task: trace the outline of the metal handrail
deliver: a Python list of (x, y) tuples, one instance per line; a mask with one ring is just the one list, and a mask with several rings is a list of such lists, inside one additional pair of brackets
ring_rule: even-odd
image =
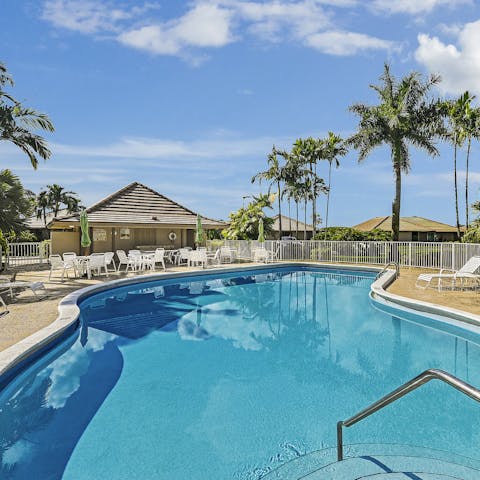
[(380, 278), (383, 274), (387, 270), (389, 266), (394, 265), (395, 267), (396, 273), (396, 277), (394, 278), (398, 278), (400, 275), (400, 268), (399, 263), (392, 261), (386, 264), (381, 271), (377, 274), (376, 279)]
[(436, 379), (445, 383), (480, 403), (480, 390), (450, 374), (444, 371), (430, 368), (377, 401), (348, 419), (337, 423), (337, 455), (338, 461), (343, 461), (343, 427), (349, 427), (366, 418), (409, 393), (415, 390), (430, 381)]

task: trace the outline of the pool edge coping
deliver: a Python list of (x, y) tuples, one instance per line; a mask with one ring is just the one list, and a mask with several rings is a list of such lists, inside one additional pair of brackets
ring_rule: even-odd
[(380, 303), (379, 298), (388, 304), (395, 307), (401, 307), (409, 309), (421, 314), (432, 314), (442, 317), (442, 321), (450, 324), (449, 319), (462, 322), (476, 327), (480, 327), (480, 315), (452, 308), (437, 304), (395, 294), (385, 290), (397, 279), (396, 271), (392, 269), (388, 269), (378, 278), (371, 284), (371, 298), (375, 301)]
[[(41, 349), (52, 343), (77, 322), (80, 311), (78, 303), (81, 299), (96, 293), (118, 287), (164, 279), (182, 278), (194, 275), (210, 275), (214, 273), (231, 273), (244, 270), (259, 269), (269, 269), (273, 266), (296, 266), (319, 267), (329, 269), (358, 270), (374, 272), (380, 272), (382, 267), (366, 266), (354, 264), (326, 264), (319, 262), (280, 262), (275, 264), (237, 265), (233, 267), (192, 270), (187, 272), (157, 273), (113, 280), (85, 287), (70, 293), (59, 300), (58, 307), (58, 316), (52, 323), (16, 343), (0, 352), (0, 378)], [(444, 317), (462, 321), (480, 327), (480, 316), (459, 310), (453, 309), (424, 301), (416, 300), (390, 293), (385, 289), (396, 279), (395, 270), (387, 270), (371, 284), (371, 290), (374, 301), (377, 296), (398, 306), (409, 308), (421, 313), (432, 313)]]

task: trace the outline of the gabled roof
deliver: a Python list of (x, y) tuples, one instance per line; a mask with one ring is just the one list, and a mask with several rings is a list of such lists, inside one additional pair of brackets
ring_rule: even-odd
[[(93, 205), (87, 209), (89, 223), (116, 224), (183, 225), (195, 227), (197, 219), (197, 214), (150, 188), (138, 182), (133, 182)], [(202, 217), (202, 226), (209, 228), (223, 228), (225, 223)], [(55, 220), (61, 222), (74, 222), (79, 220), (79, 214), (57, 219)]]
[[(291, 219), (292, 232), (297, 230), (297, 223), (295, 219), (282, 215), (282, 229), (285, 233), (285, 231), (290, 231), (290, 221)], [(304, 229), (305, 224), (306, 226), (305, 231), (313, 231), (313, 228), (311, 224), (306, 224), (299, 220), (298, 225), (298, 231), (303, 233)], [(277, 215), (272, 218), (274, 218), (274, 222), (272, 226), (272, 230), (278, 232), (280, 228), (279, 221), (279, 215)]]
[[(400, 232), (449, 232), (456, 233), (456, 227), (443, 223), (421, 217), (414, 216), (410, 217), (400, 217)], [(354, 229), (362, 231), (370, 231), (374, 229), (377, 229), (385, 231), (392, 231), (392, 223), (391, 216), (385, 216), (383, 217), (375, 217), (359, 224), (354, 226)]]

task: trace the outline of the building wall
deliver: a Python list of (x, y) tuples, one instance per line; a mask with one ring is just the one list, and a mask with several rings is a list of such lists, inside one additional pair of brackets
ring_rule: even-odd
[(80, 231), (57, 231), (53, 230), (51, 233), (51, 254), (62, 254), (66, 252), (75, 252), (76, 254), (80, 254)]

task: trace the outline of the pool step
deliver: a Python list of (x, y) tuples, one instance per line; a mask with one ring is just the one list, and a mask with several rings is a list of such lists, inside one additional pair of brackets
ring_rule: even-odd
[[(359, 480), (363, 479), (380, 480), (480, 480), (480, 466), (477, 461), (447, 452), (416, 447), (388, 445), (358, 445), (350, 449), (349, 457), (341, 462), (336, 461), (336, 449), (327, 449), (314, 452), (296, 458), (263, 476), (261, 480)], [(364, 454), (369, 449), (369, 454)]]

